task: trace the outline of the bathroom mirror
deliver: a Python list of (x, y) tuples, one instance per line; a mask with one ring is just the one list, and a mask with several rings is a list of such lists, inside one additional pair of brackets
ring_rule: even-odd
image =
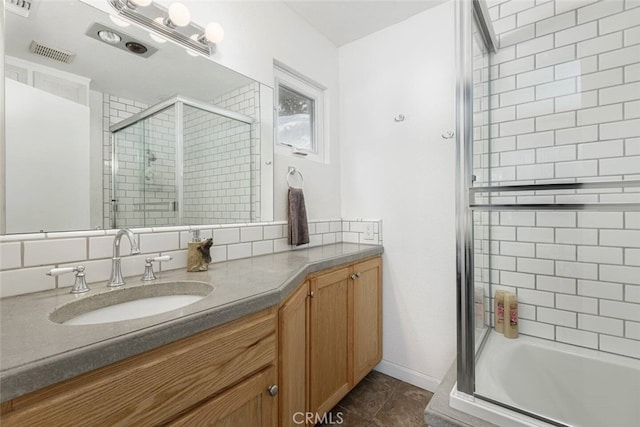
[[(82, 230), (100, 228), (236, 223), (273, 220), (270, 170), (273, 155), (268, 121), (261, 120), (260, 112), (270, 114), (272, 102), (272, 89), (204, 57), (191, 55), (184, 48), (158, 38), (133, 25), (125, 26), (104, 12), (78, 0), (31, 1), (32, 8), (22, 16), (7, 9), (5, 19), (5, 85), (6, 155), (4, 164), (6, 188), (6, 234), (19, 233)], [(183, 211), (198, 200), (206, 200), (196, 213)], [(140, 116), (128, 126), (114, 131), (118, 123)], [(189, 144), (200, 146), (195, 154)], [(214, 210), (225, 211), (217, 216), (210, 213)], [(179, 109), (171, 100), (181, 100)], [(160, 103), (162, 108), (149, 114)], [(121, 137), (126, 132), (134, 137)]]

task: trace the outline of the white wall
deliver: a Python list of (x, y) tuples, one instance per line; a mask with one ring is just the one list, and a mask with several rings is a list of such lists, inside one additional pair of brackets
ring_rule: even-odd
[[(341, 172), (342, 215), (348, 217), (374, 217), (383, 219), (384, 259), (384, 327), (383, 360), (377, 369), (430, 390), (435, 389), (455, 357), (455, 227), (454, 216), (455, 144), (440, 137), (443, 132), (454, 129), (454, 97), (455, 83), (453, 2), (448, 2), (391, 27), (340, 48)], [(407, 116), (404, 122), (395, 122), (394, 117), (399, 114)]]

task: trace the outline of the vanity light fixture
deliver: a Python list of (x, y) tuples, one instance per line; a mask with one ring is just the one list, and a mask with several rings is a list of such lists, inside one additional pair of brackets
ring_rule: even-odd
[(133, 23), (149, 31), (152, 39), (160, 43), (170, 40), (181, 45), (189, 51), (205, 56), (209, 56), (215, 52), (216, 46), (224, 37), (224, 31), (220, 24), (212, 23), (203, 28), (191, 21), (191, 15), (188, 9), (184, 4), (177, 2), (171, 3), (167, 9), (158, 5), (151, 0), (108, 0), (109, 4), (114, 8), (117, 13), (118, 17)]
[[(156, 42), (161, 44), (166, 42), (168, 40), (167, 39), (156, 34), (152, 32), (150, 32), (149, 35), (153, 41), (154, 40)], [(162, 17), (159, 17), (154, 20), (159, 24), (163, 24), (163, 20), (164, 21)]]
[(112, 15), (109, 15), (110, 20), (115, 24), (120, 27), (125, 28), (129, 26), (131, 24), (123, 20)]

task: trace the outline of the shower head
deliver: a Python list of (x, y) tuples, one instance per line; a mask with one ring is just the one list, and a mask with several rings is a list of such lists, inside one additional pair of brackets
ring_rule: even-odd
[(147, 160), (150, 162), (153, 162), (157, 160), (157, 157), (155, 153), (149, 149), (147, 149), (146, 152), (147, 156)]

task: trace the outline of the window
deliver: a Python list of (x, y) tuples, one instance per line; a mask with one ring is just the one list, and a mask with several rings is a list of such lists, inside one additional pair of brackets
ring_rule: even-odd
[(275, 106), (276, 150), (282, 153), (291, 153), (295, 155), (304, 155), (313, 160), (324, 161), (324, 128), (325, 124), (323, 115), (324, 109), (324, 88), (284, 66), (276, 63), (274, 69), (276, 93), (274, 98)]

